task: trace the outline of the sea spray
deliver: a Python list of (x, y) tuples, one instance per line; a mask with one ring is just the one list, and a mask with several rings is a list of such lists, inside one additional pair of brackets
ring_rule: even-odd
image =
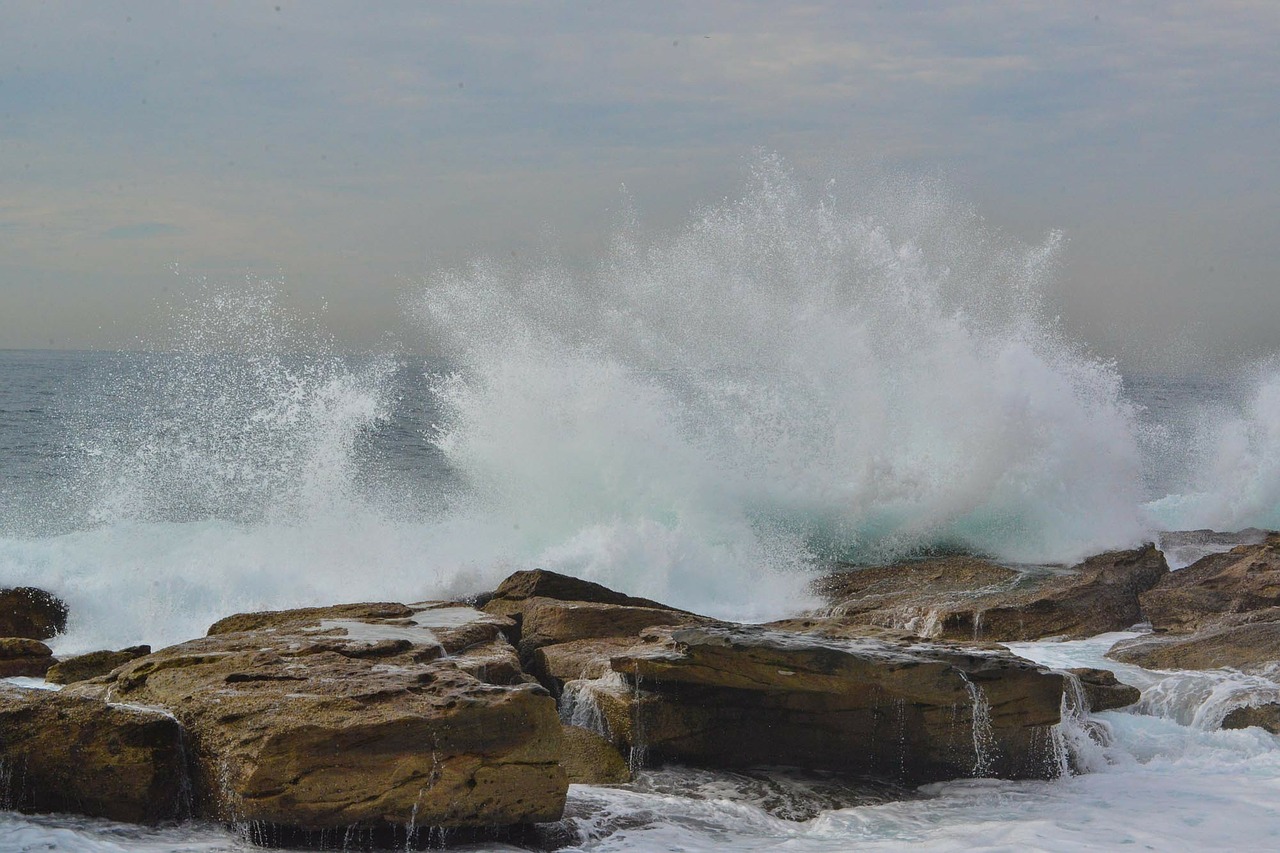
[(1123, 401), (1118, 373), (1067, 342), (1043, 315), (1040, 294), (1054, 267), (1059, 238), (1025, 247), (989, 230), (975, 213), (929, 185), (851, 199), (838, 187), (807, 193), (775, 157), (758, 161), (744, 197), (704, 210), (676, 233), (651, 236), (632, 226), (622, 227), (607, 258), (586, 273), (549, 259), (529, 265), (483, 262), (431, 279), (421, 302), (432, 329), (454, 355), (458, 370), (434, 378), (445, 416), (435, 441), (452, 465), (502, 514), (545, 545), (542, 557), (551, 566), (678, 602), (761, 600), (776, 570), (796, 571), (819, 559), (882, 559), (927, 547), (960, 547), (1015, 560), (1068, 560), (1142, 537), (1141, 487), (1132, 409)]
[(1221, 401), (1202, 407), (1188, 442), (1196, 451), (1183, 474), (1184, 493), (1166, 495), (1150, 503), (1151, 512), (1167, 530), (1184, 530), (1208, 528), (1225, 531), (1253, 527), (1272, 529), (1280, 527), (1280, 362), (1273, 358), (1253, 366), (1242, 381), (1241, 402)]

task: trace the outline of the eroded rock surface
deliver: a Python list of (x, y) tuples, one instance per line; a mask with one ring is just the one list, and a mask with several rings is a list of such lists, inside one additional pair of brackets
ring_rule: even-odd
[(0, 637), (0, 678), (19, 677), (43, 677), (48, 669), (56, 662), (49, 647), (38, 640), (21, 637)]
[(879, 567), (866, 567), (829, 576), (816, 582), (814, 589), (833, 603), (829, 614), (849, 621), (909, 631), (920, 637), (962, 640), (1024, 641), (1055, 637), (1077, 639), (1128, 628), (1144, 619), (1138, 596), (1169, 574), (1164, 557), (1152, 544), (1141, 548), (1098, 555), (1068, 569), (1035, 569), (1007, 567), (970, 557), (954, 557)]
[(209, 636), (165, 649), (122, 665), (112, 675), (68, 687), (71, 692), (169, 708), (189, 731), (196, 761), (196, 802), (199, 812), (214, 818), (313, 831), (341, 828), (365, 830), (388, 826), (485, 827), (555, 820), (564, 806), (567, 781), (559, 762), (562, 734), (553, 698), (520, 670), (514, 650), (502, 635), (508, 621), (460, 606), (372, 604), (242, 615), (217, 622)]
[(178, 723), (166, 713), (44, 690), (24, 689), (0, 683), (0, 807), (33, 812), (68, 812), (122, 821), (148, 823), (177, 818), (185, 813), (188, 791), (182, 733)]

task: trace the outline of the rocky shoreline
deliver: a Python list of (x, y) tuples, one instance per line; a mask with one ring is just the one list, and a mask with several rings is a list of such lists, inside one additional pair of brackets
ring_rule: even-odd
[[(1141, 694), (1105, 670), (1054, 671), (1018, 657), (1000, 642), (1085, 638), (1150, 622), (1151, 632), (1116, 644), (1109, 657), (1153, 670), (1229, 668), (1273, 678), (1280, 661), (1280, 534), (1250, 531), (1246, 542), (1172, 573), (1157, 546), (1103, 554), (1072, 567), (1007, 567), (972, 557), (947, 557), (883, 567), (845, 567), (814, 582), (827, 607), (765, 626), (723, 622), (548, 571), (517, 572), (492, 591), (465, 602), (363, 603), (228, 616), (201, 637), (155, 651), (146, 646), (56, 660), (44, 642), (66, 627), (66, 606), (40, 589), (0, 589), (0, 677), (46, 678), (45, 690), (0, 681), (0, 807), (28, 812), (67, 812), (141, 824), (198, 818), (234, 824), (262, 845), (421, 846), (485, 836), (553, 848), (569, 784), (624, 784), (642, 769), (670, 765), (738, 773), (771, 766), (865, 780), (905, 792), (924, 783), (968, 777), (1053, 778), (1071, 769), (1062, 718), (1131, 705)], [(1223, 728), (1258, 726), (1280, 733), (1280, 704), (1246, 703), (1226, 714)]]

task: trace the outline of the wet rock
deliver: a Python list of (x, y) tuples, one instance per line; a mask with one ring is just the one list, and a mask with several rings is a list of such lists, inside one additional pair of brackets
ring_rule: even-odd
[(69, 696), (51, 690), (28, 690), (0, 683), (0, 807), (29, 812), (65, 812), (122, 821), (148, 823), (178, 818), (185, 813), (186, 769), (181, 730), (174, 718), (162, 712), (110, 704), (91, 698)]
[(1247, 728), (1256, 726), (1274, 734), (1280, 735), (1280, 704), (1268, 703), (1263, 705), (1238, 707), (1228, 712), (1221, 724), (1221, 728), (1230, 730)]
[(152, 648), (148, 645), (141, 645), (113, 651), (107, 650), (93, 652), (61, 660), (50, 667), (45, 675), (46, 680), (54, 684), (64, 685), (108, 674), (117, 667), (131, 660), (150, 654)]
[(66, 604), (51, 593), (32, 587), (0, 588), (0, 637), (18, 637), (42, 640), (51, 638), (65, 630), (68, 611)]
[(563, 734), (553, 698), (520, 670), (514, 650), (503, 636), (509, 621), (460, 606), (372, 604), (243, 615), (219, 622), (210, 635), (125, 663), (110, 675), (67, 687), (66, 691), (168, 708), (190, 732), (196, 768), (195, 802), (199, 814), (217, 819), (250, 822), (270, 838), (325, 837), (334, 831), (393, 835), (405, 826), (490, 828), (559, 818), (568, 784), (559, 761)]
[(0, 637), (0, 678), (19, 677), (28, 677), (41, 678), (56, 661), (47, 645), (37, 640), (23, 637)]
[(1023, 641), (1054, 637), (1077, 639), (1128, 628), (1144, 619), (1138, 595), (1161, 581), (1169, 572), (1163, 556), (1152, 544), (1138, 549), (1100, 554), (1068, 569), (1007, 567), (970, 557), (953, 557), (882, 567), (868, 567), (828, 576), (815, 583), (815, 590), (832, 602), (829, 614), (847, 621), (909, 631), (919, 637), (961, 640)]
[(1142, 607), (1154, 629), (1188, 633), (1218, 622), (1225, 616), (1280, 606), (1280, 533), (1270, 533), (1261, 543), (1241, 545), (1225, 553), (1212, 554), (1179, 571), (1170, 574), (1140, 596)]
[(567, 725), (563, 729), (564, 742), (561, 764), (565, 769), (570, 783), (577, 784), (605, 785), (626, 783), (632, 778), (626, 761), (610, 741), (595, 732), (579, 726)]
[(1089, 711), (1098, 712), (1126, 707), (1140, 701), (1141, 691), (1137, 688), (1119, 681), (1112, 671), (1093, 668), (1074, 668), (1068, 671), (1076, 676), (1089, 707)]
[(1117, 642), (1106, 654), (1111, 659), (1155, 670), (1197, 670), (1229, 667), (1247, 671), (1270, 667), (1280, 661), (1280, 622), (1244, 622), (1240, 624), (1225, 624), (1188, 635), (1150, 634)]
[[(947, 646), (877, 639), (845, 640), (731, 625), (647, 629), (643, 644), (610, 660), (619, 681), (600, 680), (591, 691), (604, 731), (636, 764), (667, 760), (696, 766), (726, 768), (779, 764), (879, 776), (913, 784), (972, 775), (1038, 779), (1056, 775), (1049, 728), (1058, 722), (1064, 678), (1006, 652), (958, 650)], [(584, 684), (566, 684), (566, 696), (584, 702)]]

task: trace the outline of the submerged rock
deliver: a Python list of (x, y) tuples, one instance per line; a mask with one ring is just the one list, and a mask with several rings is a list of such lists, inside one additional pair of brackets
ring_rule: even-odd
[(182, 734), (179, 723), (166, 713), (46, 690), (24, 689), (0, 683), (0, 806), (30, 812), (67, 812), (128, 822), (150, 823), (182, 817), (186, 810), (188, 789)]
[(151, 653), (151, 646), (141, 645), (113, 651), (107, 650), (93, 652), (64, 659), (51, 666), (45, 674), (46, 680), (54, 684), (64, 685), (108, 674), (117, 667), (129, 661)]
[(921, 637), (966, 640), (1024, 641), (1055, 637), (1079, 639), (1128, 628), (1144, 619), (1138, 596), (1169, 574), (1164, 557), (1152, 544), (1138, 549), (1097, 555), (1069, 569), (1005, 567), (972, 557), (953, 557), (880, 567), (867, 567), (828, 576), (815, 583), (815, 590), (832, 602), (829, 614), (847, 621), (904, 630)]
[(494, 827), (558, 819), (564, 805), (567, 781), (559, 762), (563, 737), (553, 698), (520, 670), (514, 650), (502, 635), (508, 621), (460, 606), (371, 604), (242, 615), (217, 622), (209, 635), (126, 663), (106, 677), (74, 685), (66, 690), (169, 708), (189, 731), (194, 750), (196, 807), (206, 817), (252, 823), (266, 839), (335, 830), (373, 833), (406, 827)]
[(51, 593), (32, 587), (0, 588), (0, 637), (19, 637), (40, 640), (49, 639), (65, 630), (68, 612), (67, 605)]
[(20, 637), (0, 637), (0, 678), (17, 677), (43, 677), (48, 669), (56, 662), (49, 647), (38, 640)]
[(1218, 623), (1225, 616), (1280, 606), (1280, 533), (1269, 533), (1262, 542), (1238, 546), (1225, 553), (1211, 554), (1185, 568), (1170, 574), (1141, 595), (1141, 604), (1154, 629), (1163, 631), (1190, 632)]

